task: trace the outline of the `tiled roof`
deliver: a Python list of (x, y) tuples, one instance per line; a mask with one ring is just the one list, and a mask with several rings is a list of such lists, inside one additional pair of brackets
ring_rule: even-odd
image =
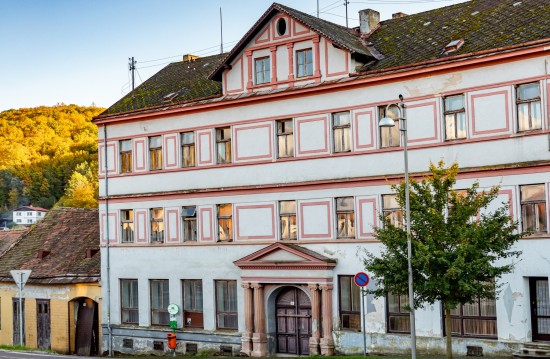
[(34, 211), (47, 212), (48, 210), (43, 208), (31, 206), (22, 206), (17, 208), (13, 211)]
[[(49, 211), (45, 218), (39, 222), (27, 232), (8, 250), (0, 258), (0, 281), (13, 281), (9, 270), (20, 269), (30, 269), (32, 272), (28, 282), (33, 283), (65, 283), (98, 282), (100, 277), (100, 257), (99, 252), (87, 259), (86, 250), (99, 250), (99, 234), (98, 209), (56, 207)], [(42, 258), (38, 255), (42, 250)]]
[(0, 257), (27, 231), (27, 230), (28, 229), (23, 229), (25, 230), (1, 230), (0, 233)]
[[(472, 0), (467, 2), (390, 20), (382, 21), (379, 27), (368, 39), (385, 57), (379, 61), (364, 67), (362, 70), (371, 70), (384, 69), (418, 63), (446, 57), (502, 48), (550, 38), (550, 0)], [(444, 47), (452, 41), (464, 39), (464, 44), (455, 52), (444, 54)]]
[(169, 64), (106, 110), (99, 116), (124, 112), (157, 106), (165, 106), (215, 96), (221, 95), (221, 83), (208, 78), (209, 74), (220, 64), (227, 54), (212, 55), (214, 56), (200, 57), (194, 60), (177, 62)]

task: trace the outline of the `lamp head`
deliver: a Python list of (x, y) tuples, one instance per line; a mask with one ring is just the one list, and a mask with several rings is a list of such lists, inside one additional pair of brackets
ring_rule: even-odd
[(392, 118), (388, 117), (383, 117), (379, 122), (379, 127), (393, 127), (395, 126), (395, 122)]

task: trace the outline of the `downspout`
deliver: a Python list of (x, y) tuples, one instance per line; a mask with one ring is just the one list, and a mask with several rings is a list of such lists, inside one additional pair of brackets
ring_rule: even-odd
[(108, 170), (107, 147), (107, 128), (105, 123), (103, 127), (104, 133), (103, 143), (104, 145), (104, 151), (105, 195), (105, 209), (106, 217), (105, 230), (104, 235), (106, 239), (106, 286), (107, 296), (106, 301), (107, 311), (106, 315), (107, 321), (108, 343), (108, 355), (113, 356), (112, 343), (111, 316), (111, 304), (110, 267), (110, 259), (109, 216), (108, 218), (109, 210), (109, 202), (108, 179)]

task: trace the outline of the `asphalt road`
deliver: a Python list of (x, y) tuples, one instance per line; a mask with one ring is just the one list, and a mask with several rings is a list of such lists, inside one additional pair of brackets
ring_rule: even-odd
[(70, 359), (68, 358), (83, 359), (97, 359), (97, 357), (71, 356), (65, 355), (38, 353), (23, 352), (13, 351), (8, 351), (0, 350), (0, 359), (46, 359), (63, 358)]

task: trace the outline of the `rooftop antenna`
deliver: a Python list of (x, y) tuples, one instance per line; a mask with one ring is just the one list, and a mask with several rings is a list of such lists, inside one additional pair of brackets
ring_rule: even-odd
[(344, 1), (345, 10), (346, 26), (346, 28), (349, 28), (348, 23), (348, 4), (351, 3), (347, 0)]
[(131, 71), (131, 86), (132, 90), (131, 95), (133, 107), (134, 109), (136, 108), (135, 103), (134, 91), (135, 87), (135, 78), (136, 62), (133, 56), (130, 58), (129, 59), (129, 71)]
[(319, 18), (319, 0), (317, 0), (317, 18)]
[(222, 13), (222, 9), (220, 6), (220, 53), (222, 54), (224, 52), (223, 49), (223, 26)]

